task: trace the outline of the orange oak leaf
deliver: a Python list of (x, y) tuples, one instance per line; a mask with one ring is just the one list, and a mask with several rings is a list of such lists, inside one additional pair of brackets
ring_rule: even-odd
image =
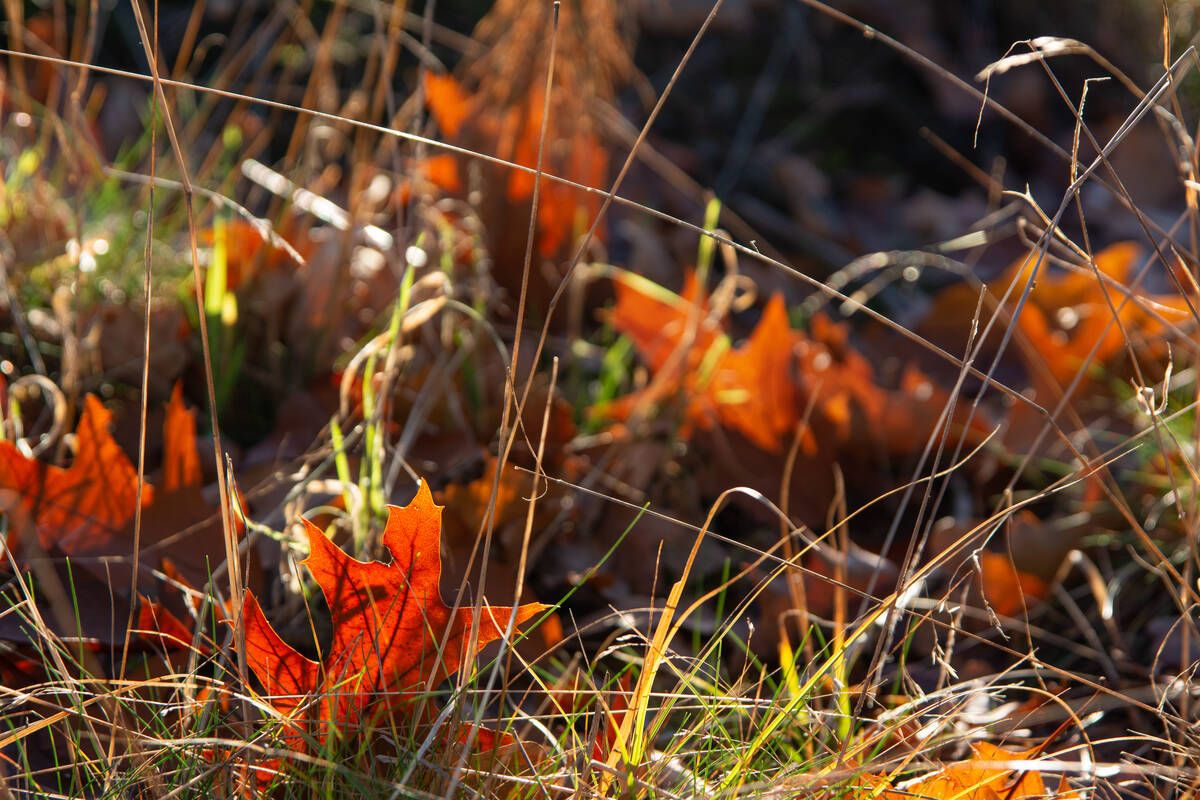
[[(1046, 408), (1055, 408), (1069, 385), (1079, 379), (1068, 412), (1080, 415), (1082, 425), (1095, 416), (1111, 414), (1110, 377), (1131, 378), (1138, 374), (1132, 359), (1138, 360), (1142, 375), (1163, 375), (1172, 339), (1191, 335), (1196, 298), (1175, 293), (1153, 294), (1143, 285), (1130, 289), (1140, 270), (1138, 244), (1122, 241), (1096, 253), (1091, 264), (1066, 267), (1043, 260), (1014, 327), (1010, 320), (1037, 264), (1036, 252), (1020, 258), (988, 285), (980, 314), (984, 321), (999, 312), (998, 323), (982, 343), (977, 359), (994, 359), (1004, 332), (1013, 327), (1012, 346), (1004, 353), (1009, 366), (1022, 370), (1036, 402)], [(960, 283), (939, 292), (916, 330), (942, 346), (959, 347), (969, 337), (980, 288)], [(1043, 454), (1055, 457), (1066, 448), (1044, 436), (1045, 421), (1040, 410), (1018, 402), (1009, 413), (1004, 441), (1013, 451), (1024, 452), (1036, 441), (1043, 442)]]
[[(314, 693), (321, 696), (319, 719), (330, 724), (351, 723), (379, 717), (381, 711), (409, 709), (427, 685), (435, 685), (456, 672), (471, 659), (470, 640), (476, 612), (471, 607), (452, 611), (442, 600), (439, 587), (441, 572), (441, 507), (435, 504), (427, 484), (423, 480), (415, 498), (407, 507), (390, 506), (383, 542), (393, 558), (391, 564), (358, 561), (345, 554), (319, 529), (305, 521), (311, 553), (304, 563), (322, 590), (332, 614), (333, 639), (322, 662), (311, 661), (282, 640), (267, 621), (255, 596), (247, 591), (243, 611), (247, 661), (273, 706), (298, 727), (304, 724), (295, 718), (299, 704)], [(482, 605), (479, 610), (478, 646), (501, 638), (511, 621), (520, 624), (548, 607), (531, 602), (517, 608), (514, 621), (512, 608)]]
[[(200, 618), (204, 603), (201, 599), (204, 595), (192, 586), (171, 558), (163, 557), (159, 566), (166, 579), (163, 583), (156, 600), (138, 591), (136, 631), (144, 641), (151, 642), (164, 649), (191, 649), (195, 631), (194, 619)], [(232, 601), (218, 602), (210, 597), (208, 602), (214, 602), (226, 616), (232, 615)], [(233, 514), (239, 536), (244, 535), (244, 527), (239, 520), (240, 510)], [(212, 652), (210, 646), (201, 640), (197, 649), (199, 653), (206, 655)], [(241, 509), (240, 495), (234, 485), (236, 509)]]
[[(442, 492), (442, 499), (452, 515), (460, 520), (471, 537), (483, 528), (487, 515), (498, 466), (498, 458), (490, 455), (486, 457), (483, 475), (467, 484), (448, 484)], [(524, 518), (527, 504), (521, 500), (530, 495), (533, 482), (531, 476), (508, 463), (499, 481), (495, 504), (492, 516), (494, 527), (501, 528), (515, 520)]]
[(176, 383), (170, 400), (167, 406), (164, 424), (163, 485), (164, 492), (201, 483), (202, 477), (200, 461), (196, 446), (196, 428), (195, 419), (184, 404), (181, 383)]
[[(687, 437), (695, 425), (710, 429), (717, 420), (723, 405), (738, 405), (748, 401), (752, 392), (738, 382), (738, 371), (753, 370), (752, 364), (735, 356), (730, 361), (729, 340), (720, 321), (712, 319), (708, 299), (694, 272), (688, 272), (681, 295), (676, 295), (635, 275), (623, 275), (613, 283), (617, 301), (609, 316), (612, 325), (631, 339), (638, 353), (654, 375), (654, 381), (645, 389), (623, 397), (597, 410), (600, 414), (624, 420), (639, 410), (662, 404), (675, 395), (684, 397), (682, 436)], [(736, 424), (741, 420), (737, 411), (726, 411), (727, 418)]]
[(729, 351), (716, 363), (708, 392), (715, 402), (718, 418), (722, 425), (741, 431), (752, 443), (765, 450), (781, 450), (804, 410), (800, 406), (798, 388), (794, 380), (792, 366), (795, 359), (795, 350), (802, 337), (790, 328), (785, 305), (781, 295), (776, 294), (770, 299), (757, 326), (743, 346)]
[[(116, 578), (130, 568), (137, 497), (137, 471), (108, 431), (112, 415), (95, 397), (87, 396), (73, 441), (74, 458), (66, 469), (27, 457), (11, 442), (0, 442), (0, 515), (7, 516), (9, 535), (2, 544), (15, 551), (35, 544), (48, 553), (75, 557), (88, 556), (94, 560), (80, 562), (81, 569), (94, 570), (100, 580), (126, 586), (126, 578)], [(143, 485), (141, 561), (145, 583), (139, 578), (140, 589), (156, 595), (148, 570), (167, 552), (192, 585), (204, 584), (212, 565), (222, 560), (224, 550), (221, 538), (207, 534), (222, 522), (200, 491), (199, 459), (195, 447), (194, 426), (178, 393), (168, 408), (164, 426), (164, 486)], [(241, 535), (240, 517), (234, 514), (234, 521)]]
[[(129, 459), (113, 439), (108, 430), (112, 415), (95, 396), (88, 395), (84, 401), (84, 409), (75, 432), (74, 459), (68, 468), (53, 466), (25, 457), (11, 442), (0, 442), (0, 488), (14, 493), (0, 510), (8, 510), (11, 504), (30, 520), (42, 547), (70, 555), (108, 544), (134, 515), (137, 499), (137, 473)], [(142, 496), (143, 506), (153, 502), (153, 487), (145, 484)]]

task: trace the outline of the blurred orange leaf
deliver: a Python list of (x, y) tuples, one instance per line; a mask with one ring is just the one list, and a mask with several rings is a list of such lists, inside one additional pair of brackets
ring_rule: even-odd
[(685, 344), (685, 335), (694, 338), (688, 343), (687, 364), (690, 368), (698, 365), (705, 352), (717, 342), (723, 331), (710, 320), (708, 299), (694, 272), (688, 271), (682, 293), (677, 296), (635, 276), (623, 276), (614, 281), (616, 302), (609, 315), (609, 320), (615, 328), (630, 338), (638, 352), (652, 372), (658, 373), (666, 366), (674, 353)]
[[(942, 408), (949, 397), (912, 366), (905, 371), (901, 387), (893, 391), (880, 386), (868, 361), (849, 346), (847, 329), (821, 315), (813, 318), (810, 336), (791, 328), (782, 296), (776, 294), (768, 302), (755, 329), (742, 345), (730, 349), (723, 327), (710, 321), (707, 300), (691, 275), (681, 298), (656, 287), (642, 285), (641, 279), (618, 279), (615, 283), (617, 302), (610, 316), (613, 326), (628, 336), (656, 379), (648, 388), (615, 401), (596, 412), (624, 420), (637, 408), (660, 403), (677, 393), (685, 399), (683, 436), (687, 436), (692, 425), (708, 430), (716, 424), (739, 433), (761, 450), (781, 453), (808, 412), (803, 441), (805, 455), (814, 456), (822, 448), (827, 456), (855, 449), (874, 451), (883, 443), (888, 453), (905, 454), (924, 442), (936, 428)], [(672, 365), (671, 357), (687, 347), (675, 364), (675, 376), (662, 374)], [(972, 430), (980, 435), (987, 430), (977, 421)], [(686, 338), (689, 324), (695, 332), (689, 344)]]
[(170, 491), (186, 486), (197, 485), (202, 481), (202, 475), (199, 457), (196, 446), (196, 427), (194, 417), (184, 404), (181, 384), (176, 383), (170, 400), (167, 406), (164, 426), (163, 491)]
[(1031, 769), (1017, 770), (994, 766), (981, 766), (981, 763), (991, 762), (1020, 761), (1034, 758), (1039, 753), (1037, 749), (1026, 751), (1008, 751), (985, 742), (972, 744), (975, 754), (973, 758), (947, 766), (913, 786), (906, 787), (906, 797), (909, 793), (937, 798), (962, 798), (966, 800), (982, 800), (986, 798), (999, 797), (1009, 800), (1031, 800), (1049, 797), (1064, 797), (1068, 795), (1047, 792), (1040, 772)]
[[(15, 495), (15, 504), (31, 521), (42, 547), (73, 554), (109, 543), (134, 515), (137, 499), (137, 473), (125, 454), (113, 439), (108, 430), (112, 415), (95, 396), (88, 395), (84, 401), (84, 410), (75, 432), (74, 459), (68, 468), (53, 466), (26, 457), (10, 442), (0, 440), (0, 489), (12, 490)], [(153, 487), (144, 485), (142, 500), (145, 506), (153, 501)]]
[(710, 385), (710, 396), (716, 401), (717, 415), (722, 424), (742, 432), (748, 439), (764, 450), (781, 451), (804, 410), (800, 406), (797, 388), (792, 375), (796, 347), (804, 337), (791, 329), (782, 296), (777, 294), (770, 299), (756, 328), (743, 346), (729, 351), (716, 363)]
[[(448, 141), (530, 168), (536, 168), (543, 131), (544, 92), (538, 89), (500, 113), (480, 96), (468, 93), (453, 77), (426, 72), (424, 86), (429, 110)], [(553, 114), (546, 132), (543, 171), (587, 186), (603, 186), (608, 172), (609, 155), (593, 132), (575, 126), (567, 107), (552, 105), (560, 114)], [(546, 257), (560, 252), (575, 232), (585, 228), (600, 208), (601, 197), (543, 178), (537, 216), (537, 248)], [(419, 167), (426, 178), (446, 192), (460, 194), (465, 183), (461, 173), (461, 158), (443, 155), (427, 160)], [(528, 203), (533, 195), (535, 175), (524, 170), (507, 170), (503, 182), (507, 203)], [(555, 100), (570, 100), (559, 93), (554, 95)], [(569, 128), (569, 136), (559, 133)]]
[(979, 554), (979, 559), (982, 576), (982, 589), (985, 600), (997, 614), (1004, 616), (1015, 616), (1045, 598), (1048, 588), (1047, 584), (1038, 576), (1018, 570), (1006, 554), (986, 551)]
[[(484, 475), (467, 484), (448, 484), (442, 492), (442, 497), (451, 514), (461, 520), (467, 533), (473, 538), (477, 532), (482, 530), (495, 483), (498, 460), (495, 456), (488, 456), (485, 463)], [(521, 501), (532, 492), (532, 476), (508, 463), (499, 480), (493, 515), (494, 527), (499, 528), (514, 520), (524, 518), (527, 504)]]
[[(1017, 323), (1024, 340), (1021, 352), (1036, 386), (1043, 368), (1063, 387), (1068, 385), (1090, 355), (1090, 365), (1111, 366), (1127, 348), (1126, 337), (1137, 354), (1160, 359), (1165, 355), (1164, 344), (1174, 326), (1191, 318), (1186, 300), (1178, 295), (1151, 295), (1138, 289), (1127, 302), (1124, 288), (1132, 283), (1140, 247), (1131, 241), (1112, 245), (1094, 255), (1095, 273), (1085, 266), (1067, 270), (1042, 263)], [(935, 299), (921, 324), (921, 331), (942, 342), (961, 342), (970, 327), (979, 291), (973, 286), (961, 284), (944, 289)], [(1004, 273), (991, 282), (982, 312), (986, 319), (1007, 291), (1006, 311), (1013, 312), (1036, 262), (1036, 253), (1017, 259)], [(1120, 309), (1114, 320), (1113, 309)]]
[(427, 104), (434, 119), (445, 135), (452, 138), (458, 137), (465, 121), (472, 115), (473, 111), (471, 99), (453, 77), (429, 71), (425, 73), (424, 86)]
[(219, 236), (223, 236), (226, 259), (226, 286), (228, 291), (235, 291), (253, 279), (261, 269), (276, 270), (286, 267), (295, 267), (297, 263), (289, 251), (276, 243), (281, 239), (290, 244), (297, 253), (306, 260), (311, 257), (315, 249), (312, 241), (295, 217), (289, 215), (279, 224), (274, 232), (280, 238), (273, 240), (266, 238), (259, 226), (241, 217), (221, 221), (211, 229), (204, 231), (201, 236), (201, 243), (209, 247), (218, 246)]

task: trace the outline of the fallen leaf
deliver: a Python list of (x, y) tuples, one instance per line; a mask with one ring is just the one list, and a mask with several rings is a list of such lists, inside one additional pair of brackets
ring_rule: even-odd
[[(31, 519), (42, 548), (70, 555), (111, 543), (115, 535), (133, 518), (137, 500), (137, 475), (135, 469), (109, 432), (112, 415), (95, 396), (87, 395), (84, 401), (84, 410), (75, 432), (74, 460), (66, 469), (25, 457), (11, 442), (0, 441), (0, 488), (15, 491), (20, 509)], [(143, 485), (142, 505), (153, 503), (153, 486)]]
[(876, 775), (862, 775), (861, 780), (865, 785), (858, 788), (855, 798), (882, 798), (886, 800), (910, 800), (914, 798), (928, 798), (932, 800), (1041, 800), (1046, 797), (1061, 800), (1076, 800), (1080, 793), (1069, 790), (1063, 781), (1057, 791), (1048, 792), (1040, 772), (1035, 769), (1012, 770), (991, 765), (995, 763), (1032, 760), (1038, 755), (1038, 748), (1026, 751), (1008, 751), (985, 742), (972, 743), (974, 754), (972, 758), (946, 765), (939, 770), (917, 781), (903, 784), (903, 788), (881, 788), (887, 786), (887, 779)]
[[(62, 468), (25, 457), (11, 442), (0, 442), (0, 513), (6, 516), (11, 531), (6, 545), (15, 552), (19, 568), (30, 570), (38, 579), (58, 582), (63, 591), (81, 600), (72, 614), (48, 608), (42, 614), (53, 631), (97, 646), (123, 642), (131, 604), (137, 609), (136, 627), (148, 633), (143, 638), (169, 647), (192, 640), (191, 631), (162, 602), (162, 584), (152, 570), (160, 563), (172, 579), (186, 585), (202, 585), (225, 556), (220, 517), (204, 498), (199, 485), (200, 473), (193, 421), (177, 386), (164, 420), (164, 492), (144, 484), (136, 595), (131, 595), (137, 483), (136, 470), (108, 431), (112, 415), (95, 397), (88, 395), (74, 438), (75, 457), (68, 468)], [(24, 640), (23, 624), (17, 615), (7, 615), (0, 622), (0, 638), (16, 641)], [(252, 549), (247, 571), (251, 585), (259, 585), (263, 569)], [(25, 548), (35, 540), (48, 559)]]
[(791, 329), (782, 296), (777, 294), (770, 299), (756, 328), (743, 346), (730, 351), (716, 364), (710, 386), (710, 395), (716, 402), (717, 416), (721, 424), (739, 431), (760, 448), (771, 451), (781, 451), (798, 422), (803, 411), (793, 373), (796, 348), (804, 339)]
[(1034, 758), (1038, 752), (1037, 748), (1027, 751), (1007, 751), (985, 742), (979, 742), (972, 745), (975, 754), (973, 758), (945, 766), (937, 772), (914, 785), (906, 787), (904, 797), (923, 796), (947, 800), (958, 798), (965, 800), (989, 800), (994, 797), (1010, 800), (1031, 800), (1052, 797), (1064, 798), (1075, 794), (1048, 794), (1040, 773), (1032, 769), (1019, 771), (992, 766), (980, 767), (980, 762), (1020, 761)]
[(166, 410), (164, 425), (163, 486), (164, 491), (171, 491), (186, 486), (198, 485), (202, 479), (200, 461), (196, 446), (196, 429), (194, 417), (184, 404), (181, 383), (176, 383)]
[(154, 642), (167, 649), (190, 648), (193, 636), (192, 630), (160, 602), (139, 593), (139, 599), (135, 631), (143, 640)]
[[(496, 484), (497, 457), (488, 455), (485, 460), (484, 474), (467, 484), (449, 484), (442, 491), (442, 498), (448, 511), (462, 523), (465, 535), (473, 541), (478, 532), (483, 530), (493, 489)], [(522, 499), (530, 496), (532, 488), (532, 476), (507, 463), (500, 479), (492, 517), (494, 529), (499, 529), (515, 521), (524, 520), (528, 503)]]
[(706, 352), (715, 344), (723, 333), (722, 328), (711, 319), (708, 297), (695, 272), (688, 270), (682, 291), (677, 295), (635, 275), (621, 274), (614, 282), (616, 301), (607, 318), (613, 327), (631, 339), (639, 355), (653, 373), (661, 371), (681, 346), (687, 346), (686, 363), (690, 366), (698, 365)]
[[(543, 127), (544, 91), (533, 88), (527, 97), (498, 114), (483, 94), (469, 94), (453, 77), (426, 72), (424, 88), (430, 112), (447, 140), (531, 169), (536, 168)], [(554, 96), (550, 126), (547, 131), (543, 171), (586, 186), (603, 187), (608, 171), (608, 154), (595, 135), (572, 122), (563, 122), (561, 115), (575, 120), (572, 110), (578, 101), (559, 91)], [(572, 234), (584, 230), (599, 209), (602, 197), (543, 177), (537, 214), (536, 239), (538, 252), (547, 256), (560, 253)], [(458, 156), (439, 155), (417, 166), (423, 176), (447, 193), (461, 193), (465, 184)], [(536, 176), (526, 171), (503, 168), (504, 199), (518, 208), (532, 200)], [(492, 228), (503, 223), (499, 220), (490, 220)]]
[[(299, 730), (307, 726), (297, 715), (298, 705), (316, 694), (320, 701), (318, 738), (322, 740), (328, 727), (379, 719), (383, 711), (409, 710), (427, 686), (435, 686), (471, 661), (470, 639), (476, 612), (471, 608), (452, 610), (441, 600), (441, 507), (434, 504), (428, 485), (423, 480), (415, 498), (406, 508), (391, 506), (382, 542), (392, 556), (392, 564), (360, 562), (346, 555), (318, 528), (305, 522), (311, 553), (304, 563), (322, 590), (332, 614), (333, 639), (321, 662), (310, 660), (282, 640), (270, 625), (253, 593), (246, 593), (243, 610), (247, 661), (270, 703)], [(510, 622), (521, 623), (547, 608), (538, 602), (519, 606), (514, 621), (512, 608), (481, 605), (478, 623), (478, 647), (500, 638)]]
[[(819, 315), (813, 318), (809, 335), (791, 328), (782, 296), (775, 294), (767, 303), (757, 325), (743, 344), (730, 348), (722, 324), (711, 322), (708, 301), (691, 275), (680, 297), (635, 277), (618, 279), (615, 284), (617, 302), (610, 316), (613, 326), (628, 336), (656, 379), (647, 390), (629, 395), (594, 411), (624, 421), (638, 408), (660, 405), (675, 393), (684, 397), (685, 439), (692, 425), (708, 430), (716, 424), (737, 432), (763, 451), (782, 453), (811, 406), (805, 441), (810, 457), (821, 451), (832, 460), (852, 451), (903, 456), (912, 452), (933, 434), (948, 396), (911, 364), (905, 371), (899, 390), (881, 387), (869, 362), (849, 345), (847, 328)], [(672, 356), (685, 347), (686, 353), (676, 360), (676, 372), (663, 382), (657, 379), (671, 364)], [(962, 433), (966, 417), (956, 413), (951, 435)], [(978, 420), (969, 431), (976, 438), (987, 431)]]
[(1037, 576), (1029, 573), (1019, 571), (1010, 558), (1005, 554), (986, 551), (978, 555), (982, 578), (982, 589), (985, 600), (998, 615), (1010, 617), (1021, 615), (1028, 609), (1045, 598), (1048, 588), (1047, 583)]
[(1068, 526), (1047, 524), (1026, 508), (1013, 515), (990, 542), (990, 548), (973, 555), (979, 544), (978, 534), (988, 526), (982, 519), (943, 517), (933, 526), (929, 551), (938, 554), (946, 573), (963, 574), (974, 573), (979, 577), (977, 590), (972, 592), (970, 604), (979, 608), (985, 603), (1001, 616), (1018, 617), (1047, 598), (1050, 585), (1070, 551), (1077, 547), (1081, 538), (1095, 528), (1087, 521)]
[[(723, 319), (714, 319), (707, 296), (690, 275), (681, 297), (636, 276), (621, 275), (615, 282), (616, 304), (610, 316), (613, 326), (627, 335), (654, 377), (646, 387), (591, 410), (591, 415), (625, 422), (636, 416), (653, 418), (675, 409), (679, 425), (676, 434), (699, 450), (697, 476), (714, 494), (737, 482), (778, 498), (783, 461), (796, 435), (801, 438), (789, 488), (791, 513), (810, 524), (823, 524), (838, 490), (837, 470), (853, 479), (846, 484), (851, 505), (887, 491), (874, 478), (914, 456), (944, 425), (942, 418), (951, 396), (913, 365), (907, 366), (896, 389), (881, 385), (869, 360), (850, 344), (848, 327), (817, 314), (811, 321), (807, 334), (791, 327), (782, 296), (772, 296), (747, 340), (732, 347)], [(976, 414), (968, 423), (966, 407), (953, 407), (947, 440), (977, 443), (990, 431), (984, 415)]]
[[(1138, 360), (1164, 361), (1173, 329), (1192, 319), (1186, 300), (1178, 295), (1153, 295), (1139, 288), (1126, 303), (1126, 292), (1120, 287), (1132, 284), (1141, 247), (1133, 242), (1120, 242), (1094, 254), (1095, 271), (1115, 285), (1105, 286), (1087, 266), (1066, 269), (1043, 262), (1016, 323), (1019, 335), (1016, 348), (1036, 388), (1050, 377), (1065, 389), (1087, 361), (1094, 368), (1110, 370), (1122, 376), (1129, 374), (1127, 337)], [(938, 343), (960, 348), (969, 333), (979, 290), (965, 283), (946, 288), (936, 297), (917, 330)], [(989, 284), (982, 313), (986, 321), (1007, 292), (1006, 312), (1012, 314), (1029, 279), (1036, 257), (1032, 253), (1015, 261), (1006, 271)], [(983, 355), (994, 354), (1001, 337), (995, 332), (984, 344)], [(1114, 318), (1113, 309), (1120, 309)]]

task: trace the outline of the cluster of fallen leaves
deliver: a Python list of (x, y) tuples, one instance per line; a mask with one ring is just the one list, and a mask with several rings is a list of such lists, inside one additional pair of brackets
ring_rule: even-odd
[[(110, 432), (112, 413), (93, 395), (84, 396), (84, 407), (72, 438), (73, 456), (68, 467), (54, 466), (25, 454), (14, 442), (0, 441), (0, 508), (8, 527), (1, 570), (13, 565), (84, 595), (94, 592), (111, 599), (103, 605), (85, 602), (80, 613), (49, 618), (48, 623), (55, 632), (95, 648), (123, 640), (126, 621), (123, 611), (133, 605), (137, 610), (136, 640), (142, 644), (188, 645), (192, 639), (190, 627), (179, 620), (180, 598), (172, 586), (188, 589), (205, 584), (209, 570), (224, 559), (218, 510), (208, 505), (201, 491), (202, 471), (196, 445), (195, 419), (184, 404), (181, 387), (177, 385), (165, 410), (160, 484), (138, 483), (136, 469)], [(9, 612), (4, 618), (3, 633), (20, 641), (33, 641), (32, 624)], [(142, 506), (139, 554), (133, 552), (139, 490)], [(154, 576), (156, 570), (169, 577), (165, 583)], [(171, 607), (163, 603), (159, 596), (170, 596)]]
[[(679, 295), (626, 272), (614, 280), (616, 302), (607, 320), (629, 338), (650, 374), (646, 385), (592, 412), (628, 425), (658, 419), (673, 420), (672, 435), (691, 440), (714, 475), (709, 486), (750, 485), (770, 497), (785, 496), (792, 514), (817, 528), (827, 519), (840, 491), (852, 491), (859, 482), (863, 501), (890, 488), (877, 482), (879, 471), (909, 463), (930, 443), (963, 444), (968, 450), (985, 441), (994, 426), (986, 408), (973, 411), (913, 364), (905, 365), (894, 388), (882, 383), (868, 358), (852, 344), (847, 326), (819, 314), (809, 320), (807, 333), (792, 327), (781, 295), (770, 297), (749, 335), (738, 345), (732, 342), (728, 315), (714, 310), (705, 289), (690, 272)], [(1068, 410), (1072, 414), (1107, 413), (1113, 379), (1160, 373), (1169, 355), (1167, 342), (1188, 324), (1190, 302), (1185, 296), (1133, 293), (1139, 248), (1123, 242), (1096, 254), (1093, 267), (1046, 265), (1017, 321), (1016, 352), (1035, 399), (1051, 408), (1077, 382)], [(1046, 595), (1049, 580), (1079, 537), (1076, 531), (1052, 537), (1044, 532), (1024, 536), (1015, 561), (1009, 552), (981, 551), (973, 558), (986, 602), (1000, 615), (1019, 615)], [(976, 289), (959, 283), (935, 297), (918, 331), (944, 343), (967, 341), (972, 331)], [(1044, 419), (1026, 403), (991, 411), (1005, 416), (996, 428), (1005, 447), (1018, 453), (1044, 431)], [(991, 310), (1013, 313), (1037, 254), (1018, 260), (993, 283), (988, 295)], [(982, 358), (994, 353), (999, 332), (982, 344)], [(1017, 526), (1032, 531), (1039, 523), (1024, 511)], [(957, 547), (956, 536), (943, 535), (936, 540), (944, 547)], [(785, 463), (791, 463), (792, 482), (781, 486)]]
[[(1170, 356), (1170, 342), (1188, 338), (1195, 319), (1194, 298), (1182, 292), (1154, 293), (1143, 290), (1141, 248), (1133, 242), (1119, 242), (1095, 254), (1090, 264), (1085, 257), (1066, 264), (1033, 252), (1014, 261), (984, 292), (981, 313), (984, 322), (995, 312), (1004, 323), (1015, 319), (1013, 344), (1005, 359), (1020, 363), (1034, 398), (1045, 408), (1054, 409), (1071, 388), (1068, 410), (1086, 420), (1109, 411), (1112, 382), (1134, 380), (1142, 385), (1159, 383)], [(944, 346), (959, 347), (971, 328), (980, 293), (978, 288), (964, 283), (948, 287), (936, 296), (916, 330)], [(1008, 422), (1004, 440), (1015, 452), (1025, 452), (1042, 430), (1042, 418), (1025, 405), (1016, 405)], [(1002, 323), (981, 345), (980, 358), (989, 360), (997, 354), (1002, 334), (1010, 325)], [(1190, 286), (1186, 271), (1178, 270), (1180, 287)], [(1017, 306), (1028, 284), (1030, 290), (1018, 316)]]
[[(441, 510), (423, 481), (415, 498), (406, 508), (391, 506), (382, 540), (392, 563), (360, 562), (343, 553), (318, 527), (304, 520), (310, 554), (304, 562), (332, 610), (333, 637), (322, 662), (311, 661), (282, 640), (267, 620), (252, 590), (241, 603), (246, 660), (266, 701), (281, 715), (290, 747), (302, 752), (309, 741), (323, 742), (330, 732), (382, 725), (391, 715), (422, 707), (420, 721), (427, 725), (434, 717), (427, 697), (441, 682), (472, 662), (479, 648), (499, 638), (515, 639), (520, 625), (548, 607), (531, 602), (514, 609), (483, 604), (450, 609), (441, 598)], [(111, 414), (96, 397), (88, 395), (75, 433), (70, 467), (57, 467), (26, 455), (12, 442), (0, 441), (0, 491), (9, 532), (3, 553), (8, 562), (43, 579), (37, 566), (71, 557), (107, 579), (106, 591), (59, 568), (56, 576), (73, 591), (120, 596), (129, 586), (114, 575), (113, 566), (133, 562), (133, 521), (139, 489), (136, 470), (109, 431)], [(195, 444), (195, 422), (177, 386), (165, 413), (161, 486), (142, 485), (142, 570), (151, 561), (177, 585), (190, 589), (197, 573), (181, 574), (175, 562), (189, 554), (176, 537), (179, 528), (148, 516), (158, 504), (180, 503), (195, 511), (196, 501), (180, 495), (198, 493), (201, 471)], [(130, 632), (138, 643), (171, 650), (191, 648), (195, 625), (180, 620), (165, 603), (137, 594), (137, 617)], [(114, 611), (100, 620), (85, 612), (77, 629), (60, 632), (95, 649), (105, 641), (120, 641), (126, 621)], [(201, 550), (209, 569), (220, 562), (220, 535), (209, 525)], [(10, 609), (2, 637), (21, 642), (38, 641), (30, 622), (19, 632)], [(260, 768), (260, 781), (268, 781), (280, 764), (277, 760)], [(496, 737), (486, 730), (474, 734), (479, 743), (490, 745)], [(7, 677), (33, 679), (36, 671)], [(156, 554), (168, 543), (171, 558)], [(140, 589), (153, 582), (138, 576)]]
[[(473, 663), (477, 650), (491, 641), (516, 637), (522, 624), (549, 608), (536, 602), (513, 607), (478, 604), (451, 609), (441, 597), (442, 510), (423, 480), (413, 501), (404, 507), (390, 506), (382, 541), (392, 563), (362, 562), (347, 555), (319, 527), (303, 519), (309, 556), (302, 562), (322, 592), (331, 613), (332, 637), (318, 661), (304, 656), (277, 634), (251, 590), (243, 598), (241, 619), (247, 665), (257, 681), (256, 690), (277, 715), (287, 747), (298, 754), (321, 747), (330, 736), (344, 737), (401, 723), (422, 730), (435, 724), (436, 708), (429, 693), (443, 681)], [(10, 442), (0, 442), (2, 487), (15, 502), (5, 510), (13, 526), (7, 546), (13, 556), (23, 556), (34, 540), (45, 552), (79, 555), (103, 552), (114, 556), (132, 544), (126, 527), (136, 504), (137, 478), (130, 462), (108, 432), (110, 414), (96, 398), (88, 396), (77, 428), (71, 465), (63, 469), (29, 458)], [(1037, 769), (1008, 770), (1002, 762), (1029, 759), (1033, 753), (1009, 752), (980, 743), (974, 756), (893, 789), (884, 778), (871, 778), (860, 796), (962, 798), (1076, 796), (1061, 785), (1057, 795), (1048, 794)], [(146, 508), (199, 483), (202, 472), (195, 446), (195, 423), (177, 388), (166, 412), (160, 495), (143, 486)], [(194, 630), (160, 604), (143, 599), (138, 618), (138, 632), (162, 648), (183, 649), (190, 646)], [(607, 702), (608, 727), (592, 747), (592, 759), (606, 761), (628, 709), (628, 675)], [(257, 785), (265, 788), (285, 769), (283, 760), (271, 758), (256, 764)], [(487, 750), (510, 737), (478, 728), (469, 737)], [(208, 760), (240, 759), (235, 753), (208, 750)], [(445, 733), (449, 744), (468, 735)], [(178, 574), (164, 558), (164, 571)]]
[[(684, 399), (682, 435), (687, 438), (692, 427), (710, 430), (718, 425), (741, 436), (759, 450), (781, 454), (798, 438), (801, 457), (829, 462), (846, 462), (874, 449), (882, 457), (906, 456), (919, 447), (937, 430), (938, 416), (950, 397), (915, 367), (906, 368), (897, 390), (881, 386), (869, 361), (849, 344), (847, 327), (818, 314), (811, 322), (809, 336), (791, 327), (782, 295), (769, 298), (754, 329), (740, 346), (731, 346), (724, 319), (713, 319), (704, 290), (691, 275), (680, 298), (658, 289), (656, 297), (637, 288), (645, 282), (617, 279), (617, 302), (609, 318), (615, 328), (630, 337), (655, 378), (649, 386), (600, 411), (622, 419), (678, 396)], [(959, 414), (949, 428), (951, 436), (963, 434), (965, 415)]]

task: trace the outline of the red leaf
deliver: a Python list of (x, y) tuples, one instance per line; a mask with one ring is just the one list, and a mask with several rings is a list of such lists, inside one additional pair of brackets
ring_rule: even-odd
[[(434, 685), (453, 674), (474, 655), (467, 650), (475, 611), (467, 607), (454, 612), (442, 602), (439, 586), (441, 574), (441, 507), (434, 504), (428, 487), (423, 480), (415, 500), (404, 508), (389, 506), (389, 519), (382, 540), (394, 559), (391, 564), (360, 562), (348, 556), (319, 529), (306, 522), (311, 554), (304, 562), (321, 588), (332, 614), (333, 640), (322, 663), (312, 661), (291, 648), (274, 632), (253, 595), (247, 592), (243, 608), (248, 663), (276, 708), (289, 717), (304, 696), (318, 692), (332, 701), (321, 704), (320, 719), (335, 723), (354, 722), (365, 716), (378, 716), (380, 709), (408, 709), (426, 685)], [(478, 646), (500, 638), (511, 619), (512, 608), (483, 606), (479, 623)], [(517, 609), (516, 623), (523, 622), (547, 607), (532, 602)]]
[(189, 648), (193, 637), (193, 631), (161, 603), (139, 593), (138, 616), (135, 631), (146, 641), (156, 642), (166, 649)]
[[(10, 442), (0, 442), (0, 489), (15, 490), (18, 505), (31, 519), (43, 548), (58, 550), (69, 555), (83, 552), (108, 543), (135, 514), (137, 491), (136, 470), (108, 432), (111, 414), (96, 397), (89, 395), (84, 400), (84, 410), (75, 433), (75, 455), (70, 467), (64, 469), (27, 458)], [(153, 487), (143, 486), (143, 506), (153, 501)]]

